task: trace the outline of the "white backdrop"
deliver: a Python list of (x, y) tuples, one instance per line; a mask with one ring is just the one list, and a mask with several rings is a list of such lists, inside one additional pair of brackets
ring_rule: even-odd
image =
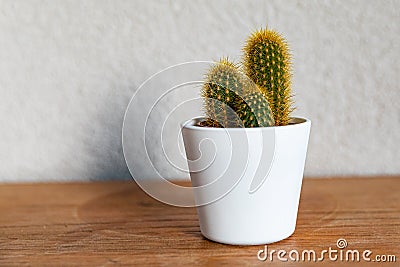
[[(126, 179), (130, 177), (123, 158), (121, 142), (121, 130), (124, 112), (129, 100), (139, 85), (152, 74), (170, 65), (193, 60), (211, 60), (228, 55), (235, 60), (240, 58), (242, 45), (249, 32), (266, 24), (283, 33), (289, 41), (294, 57), (293, 87), (297, 109), (294, 114), (309, 117), (313, 123), (305, 174), (309, 176), (400, 174), (400, 89), (399, 85), (400, 1), (150, 1), (13, 1), (1, 0), (0, 7), (0, 181), (79, 180)], [(172, 169), (159, 158), (164, 171), (170, 177), (186, 177)], [(135, 170), (139, 176), (146, 177), (146, 167)]]

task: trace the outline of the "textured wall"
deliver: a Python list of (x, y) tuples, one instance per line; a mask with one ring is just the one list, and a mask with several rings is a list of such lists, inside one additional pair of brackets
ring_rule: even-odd
[[(250, 31), (266, 24), (286, 34), (294, 55), (294, 89), (297, 106), (296, 114), (308, 117), (313, 121), (306, 171), (307, 175), (400, 174), (400, 89), (399, 85), (400, 1), (149, 1), (11, 1), (1, 0), (0, 8), (0, 181), (46, 180), (66, 180), (128, 178), (129, 174), (122, 155), (121, 130), (124, 111), (132, 95), (140, 84), (152, 74), (170, 65), (186, 61), (216, 59), (225, 54), (239, 59), (241, 45)], [(147, 170), (139, 168), (138, 173), (145, 176)]]

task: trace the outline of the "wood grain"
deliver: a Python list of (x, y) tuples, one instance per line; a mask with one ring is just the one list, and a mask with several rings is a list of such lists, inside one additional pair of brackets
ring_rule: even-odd
[[(173, 207), (160, 203), (143, 193), (134, 182), (102, 182), (96, 183), (38, 184), (0, 184), (0, 266), (113, 266), (127, 265), (146, 266), (293, 266), (349, 265), (349, 262), (339, 261), (333, 262), (326, 259), (320, 262), (282, 262), (276, 259), (264, 262), (257, 260), (257, 252), (265, 246), (228, 246), (209, 241), (201, 237), (195, 209)], [(373, 252), (371, 258), (378, 254), (387, 255), (396, 255), (397, 263), (372, 263), (358, 262), (357, 266), (400, 266), (400, 177), (372, 177), (368, 178), (345, 178), (304, 179), (296, 231), (290, 238), (274, 244), (268, 245), (268, 249), (299, 250), (312, 249), (319, 252), (330, 247), (337, 249), (336, 240), (344, 237), (348, 243), (347, 249), (368, 250)]]

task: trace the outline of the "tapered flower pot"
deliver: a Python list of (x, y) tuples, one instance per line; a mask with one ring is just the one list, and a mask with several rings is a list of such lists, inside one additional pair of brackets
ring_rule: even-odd
[(199, 119), (190, 120), (182, 125), (182, 133), (195, 197), (201, 232), (208, 239), (222, 243), (238, 245), (252, 245), (272, 243), (289, 237), (295, 230), (297, 214), (311, 123), (309, 119), (299, 118), (293, 118), (291, 124), (286, 126), (250, 128), (215, 128), (198, 126)]

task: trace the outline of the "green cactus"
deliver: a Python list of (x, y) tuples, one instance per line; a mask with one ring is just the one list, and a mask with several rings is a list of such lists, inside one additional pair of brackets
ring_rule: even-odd
[(263, 94), (259, 91), (248, 93), (244, 96), (242, 100), (239, 100), (238, 105), (237, 112), (244, 125), (244, 127), (248, 128), (253, 127), (268, 127), (274, 125), (274, 120), (273, 115), (268, 103), (265, 98)]
[(263, 96), (257, 86), (242, 73), (240, 71), (238, 66), (226, 59), (221, 59), (208, 71), (205, 82), (202, 89), (202, 96), (205, 100), (205, 111), (207, 120), (202, 123), (203, 126), (232, 128), (233, 127), (265, 127), (274, 125), (273, 117), (267, 101)]
[(244, 57), (243, 62), (245, 74), (259, 86), (261, 91), (267, 98), (271, 106), (272, 111), (274, 115), (275, 125), (288, 125), (290, 118), (290, 114), (293, 110), (292, 105), (293, 104), (291, 92), (291, 57), (287, 43), (281, 35), (274, 31), (266, 29), (262, 29), (253, 33), (248, 39), (244, 48)]

